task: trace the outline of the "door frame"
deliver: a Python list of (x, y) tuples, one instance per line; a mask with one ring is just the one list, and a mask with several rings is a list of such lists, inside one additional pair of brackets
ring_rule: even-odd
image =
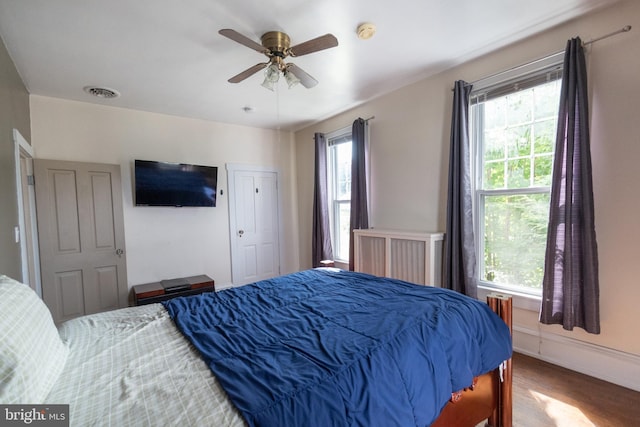
[(237, 228), (236, 217), (235, 199), (236, 195), (235, 188), (235, 172), (241, 171), (274, 173), (276, 178), (277, 199), (276, 201), (278, 213), (277, 217), (278, 229), (277, 237), (279, 242), (278, 247), (278, 272), (282, 272), (282, 260), (283, 252), (282, 245), (283, 239), (282, 206), (281, 193), (279, 189), (280, 173), (278, 168), (270, 166), (234, 163), (227, 163), (225, 166), (227, 173), (227, 185), (228, 197), (229, 219), (230, 258), (232, 286), (238, 286), (246, 283), (236, 283), (234, 276), (234, 256), (237, 252), (237, 246), (235, 237)]
[[(42, 291), (37, 224), (35, 194), (34, 187), (23, 180), (29, 175), (33, 176), (33, 165), (30, 170), (23, 171), (22, 158), (32, 162), (35, 156), (33, 148), (15, 127), (13, 131), (14, 147), (14, 156), (16, 176), (16, 187), (18, 211), (18, 234), (21, 258), (21, 264), (22, 282), (29, 285), (42, 299)], [(23, 186), (28, 189), (27, 194), (23, 193)], [(25, 213), (25, 205), (29, 211)]]

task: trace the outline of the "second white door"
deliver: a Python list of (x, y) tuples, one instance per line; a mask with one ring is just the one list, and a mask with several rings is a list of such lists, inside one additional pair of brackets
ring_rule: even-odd
[(241, 285), (273, 277), (280, 274), (278, 196), (277, 173), (273, 171), (257, 170), (248, 168), (238, 168), (228, 165), (230, 220), (230, 232), (232, 256), (232, 280), (234, 285)]

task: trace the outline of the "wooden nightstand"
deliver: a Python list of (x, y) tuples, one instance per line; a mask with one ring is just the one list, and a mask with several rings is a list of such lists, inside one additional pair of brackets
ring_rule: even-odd
[(199, 275), (171, 280), (174, 281), (184, 283), (184, 285), (179, 287), (174, 290), (165, 288), (162, 282), (155, 282), (133, 286), (134, 305), (138, 306), (153, 303), (164, 301), (175, 297), (195, 295), (207, 292), (215, 291), (215, 284), (213, 279), (205, 275)]

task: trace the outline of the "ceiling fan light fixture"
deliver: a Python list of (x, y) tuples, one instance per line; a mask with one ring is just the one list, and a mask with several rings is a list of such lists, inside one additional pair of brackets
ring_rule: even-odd
[(272, 63), (266, 68), (265, 73), (265, 78), (262, 84), (262, 86), (270, 90), (274, 91), (274, 86), (279, 80), (280, 74), (280, 70), (278, 64)]
[(274, 86), (280, 79), (280, 67), (275, 63), (271, 63), (264, 72), (264, 81), (262, 82), (262, 86), (272, 91)]
[(279, 79), (280, 75), (280, 70), (278, 65), (274, 63), (273, 63), (269, 65), (265, 71), (265, 80), (267, 80), (273, 83), (277, 83)]
[(290, 89), (300, 83), (300, 79), (292, 72), (289, 70), (285, 70), (284, 72), (284, 76), (289, 88)]
[(262, 84), (260, 85), (267, 89), (273, 91), (274, 91), (274, 82), (269, 80), (266, 76)]

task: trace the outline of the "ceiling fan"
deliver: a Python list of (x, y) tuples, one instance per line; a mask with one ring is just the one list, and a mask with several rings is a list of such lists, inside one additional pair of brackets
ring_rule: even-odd
[(239, 83), (261, 70), (267, 68), (264, 81), (262, 85), (271, 90), (277, 82), (281, 73), (285, 78), (290, 88), (299, 82), (308, 89), (317, 85), (318, 81), (299, 67), (292, 63), (286, 63), (284, 58), (301, 56), (337, 46), (339, 41), (331, 34), (327, 34), (290, 47), (290, 38), (287, 34), (279, 31), (271, 31), (262, 35), (260, 44), (232, 29), (221, 29), (219, 34), (261, 53), (270, 58), (267, 62), (254, 65), (229, 79), (229, 83)]

